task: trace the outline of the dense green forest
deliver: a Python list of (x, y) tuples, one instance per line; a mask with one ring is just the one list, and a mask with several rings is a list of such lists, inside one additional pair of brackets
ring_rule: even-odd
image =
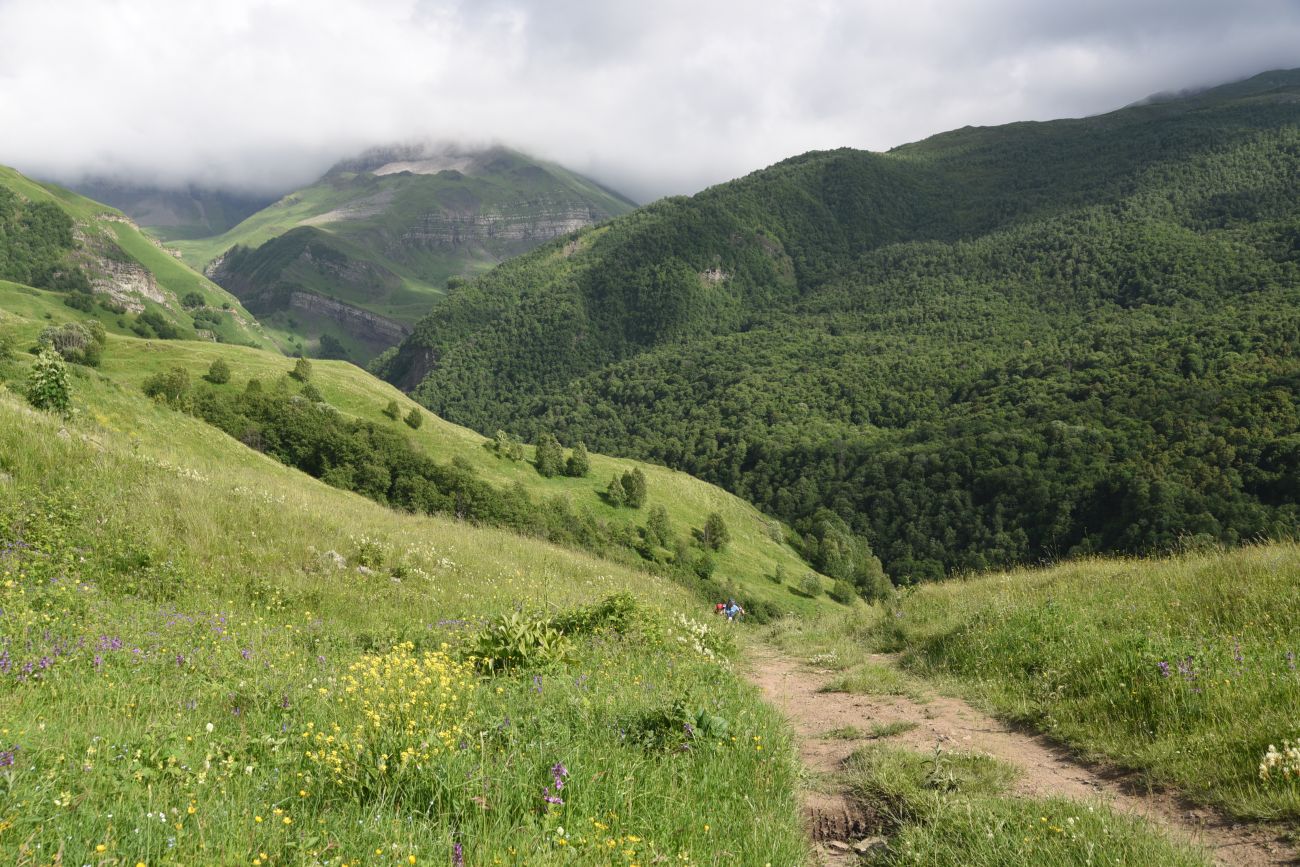
[(502, 428), (530, 439), (541, 432), (678, 467), (743, 495), (806, 533), (805, 550), (830, 575), (840, 549), (870, 546), (897, 582), (1095, 551), (1141, 551), (1290, 534), (1300, 513), (1300, 75), (1294, 70), (1088, 119), (958, 130), (883, 154), (845, 150), (804, 155), (689, 198), (668, 199), (520, 258), (452, 291), (380, 370), (436, 412), (485, 432)]
[(0, 279), (51, 289), (89, 291), (89, 283), (81, 269), (69, 263), (68, 254), (74, 247), (73, 221), (61, 208), (50, 202), (26, 202), (0, 185)]

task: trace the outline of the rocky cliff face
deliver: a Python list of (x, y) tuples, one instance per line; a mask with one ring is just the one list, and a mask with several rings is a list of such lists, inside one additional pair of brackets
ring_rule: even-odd
[(410, 329), (385, 317), (361, 309), (331, 298), (305, 291), (293, 291), (289, 297), (289, 307), (303, 312), (327, 317), (337, 322), (350, 334), (361, 340), (392, 345), (398, 343), (409, 333)]
[(512, 242), (535, 245), (577, 230), (609, 217), (583, 204), (537, 200), (519, 202), (501, 210), (470, 213), (429, 212), (401, 235), (400, 244), (429, 248), (450, 249), (467, 246), (489, 246), (494, 242), (507, 244)]

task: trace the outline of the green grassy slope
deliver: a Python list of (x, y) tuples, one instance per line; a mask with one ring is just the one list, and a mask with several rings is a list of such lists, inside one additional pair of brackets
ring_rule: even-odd
[[(726, 522), (733, 541), (716, 556), (715, 579), (751, 598), (768, 602), (783, 611), (810, 612), (832, 605), (824, 596), (813, 600), (799, 592), (799, 581), (811, 570), (784, 540), (785, 528), (736, 497), (678, 471), (654, 465), (592, 454), (590, 474), (585, 478), (541, 477), (531, 463), (533, 447), (525, 447), (525, 460), (517, 463), (497, 456), (484, 447), (485, 437), (431, 415), (417, 431), (385, 416), (383, 411), (393, 399), (401, 403), (403, 415), (413, 405), (400, 392), (347, 362), (316, 361), (312, 382), (326, 401), (348, 415), (394, 428), (439, 462), (457, 461), (497, 487), (521, 486), (538, 501), (558, 496), (604, 523), (631, 528), (645, 523), (650, 507), (663, 505), (677, 534), (688, 537), (691, 529), (702, 527), (710, 512), (718, 512)], [(86, 396), (86, 409), (124, 429), (134, 429), (142, 407), (150, 419), (156, 412), (140, 392), (140, 384), (151, 375), (179, 366), (188, 370), (192, 379), (199, 379), (216, 359), (226, 360), (233, 372), (231, 390), (256, 377), (269, 385), (287, 374), (293, 364), (277, 354), (237, 346), (191, 341), (151, 341), (112, 336), (95, 379), (107, 378), (113, 389)], [(59, 305), (55, 294), (32, 289), (0, 304), (10, 315), (5, 332), (22, 348), (47, 324), (80, 319), (79, 314)], [(647, 504), (639, 509), (610, 506), (601, 496), (611, 476), (639, 467), (648, 479)], [(206, 435), (194, 441), (206, 443), (216, 436), (240, 452), (249, 451), (208, 426), (173, 411), (162, 414), (176, 422), (203, 427)], [(153, 427), (141, 437), (160, 438), (161, 428)], [(780, 573), (785, 576), (781, 584), (773, 579)]]
[[(307, 322), (289, 323), (298, 316), (289, 296), (296, 291), (323, 295), (408, 327), (440, 299), (449, 278), (477, 274), (552, 237), (630, 211), (631, 203), (561, 166), (539, 162), (501, 147), (477, 153), (442, 157), (461, 169), (376, 172), (386, 164), (419, 155), (394, 152), (338, 166), (316, 183), (289, 194), (219, 236), (172, 242), (194, 268), (220, 263), (210, 273), (275, 326), (307, 337), (309, 347), (318, 335)], [(343, 322), (341, 328), (318, 333), (347, 334), (365, 344), (360, 361), (395, 343), (397, 338), (359, 332)]]
[[(95, 297), (107, 300), (112, 286), (116, 300), (141, 312), (155, 312), (186, 337), (195, 337), (194, 313), (205, 309), (214, 316), (202, 328), (222, 341), (270, 347), (272, 342), (237, 298), (170, 255), (117, 211), (58, 186), (38, 183), (9, 168), (0, 167), (0, 189), (14, 195), (20, 203), (53, 203), (73, 222), (73, 240), (61, 257), (62, 265), (81, 269), (95, 289)], [(202, 304), (186, 310), (180, 300), (193, 293), (202, 298)], [(120, 313), (101, 318), (132, 322), (134, 317)]]
[(958, 130), (880, 155), (847, 150), (806, 154), (688, 198), (665, 200), (582, 235), (577, 245), (554, 243), (451, 292), (384, 366), (384, 374), (441, 415), (480, 430), (552, 431), (611, 452), (656, 460), (721, 484), (815, 537), (832, 512), (875, 550), (896, 580), (909, 581), (1090, 552), (1166, 550), (1188, 535), (1231, 542), (1271, 534), (1296, 522), (1300, 420), (1294, 401), (1300, 273), (1300, 72), (1290, 70), (1179, 99), (1085, 119)]
[(801, 654), (833, 653), (849, 666), (866, 650), (899, 651), (906, 669), (951, 685), (1004, 717), (1045, 732), (1089, 756), (1144, 772), (1155, 785), (1169, 786), (1247, 819), (1284, 819), (1293, 826), (1300, 824), (1300, 790), (1278, 765), (1266, 779), (1258, 773), (1269, 747), (1299, 738), (1294, 709), (1300, 705), (1299, 546), (1290, 541), (1227, 551), (1213, 549), (1162, 559), (1086, 559), (1053, 568), (993, 574), (918, 588), (866, 616), (814, 627), (792, 624), (777, 629)]
[[(238, 370), (282, 368), (273, 355), (236, 347), (111, 337), (101, 370), (73, 370), (74, 414), (69, 420), (31, 409), (15, 392), (27, 374), (24, 354), (0, 364), (0, 575), (0, 776), (7, 806), (0, 818), (0, 856), (6, 863), (261, 864), (451, 863), (460, 851), (466, 863), (606, 864), (611, 846), (639, 860), (708, 865), (720, 846), (745, 863), (798, 863), (807, 854), (797, 816), (793, 754), (781, 721), (738, 680), (725, 660), (731, 638), (717, 619), (690, 623), (673, 613), (701, 614), (700, 601), (646, 572), (512, 534), (445, 519), (401, 514), (292, 471), (197, 420), (143, 398), (137, 384), (140, 370), (227, 356)], [(490, 674), (475, 665), (475, 634), (491, 619), (567, 610), (566, 639), (530, 653), (520, 668)], [(22, 345), (48, 313), (65, 314), (56, 296), (20, 294), (23, 310), (0, 304), (0, 334)], [(375, 393), (343, 365), (322, 365), (316, 378), (332, 399), (369, 401)], [(601, 610), (589, 606), (619, 591), (637, 601)]]

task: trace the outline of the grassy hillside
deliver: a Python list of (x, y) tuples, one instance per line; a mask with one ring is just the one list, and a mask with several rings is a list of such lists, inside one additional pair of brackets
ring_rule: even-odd
[[(512, 461), (489, 450), (484, 437), (421, 411), (424, 421), (416, 431), (384, 412), (396, 400), (403, 416), (415, 407), (403, 394), (349, 363), (314, 361), (311, 383), (322, 399), (348, 416), (396, 432), (440, 464), (456, 464), (499, 490), (520, 488), (538, 505), (557, 501), (576, 513), (613, 529), (615, 538), (636, 532), (656, 505), (665, 508), (673, 531), (684, 541), (715, 512), (724, 519), (732, 540), (723, 550), (712, 553), (714, 586), (781, 611), (808, 612), (835, 605), (823, 596), (811, 598), (800, 587), (810, 569), (784, 540), (785, 528), (736, 497), (675, 470), (592, 453), (587, 477), (542, 477), (533, 466), (534, 446), (523, 446), (524, 460)], [(181, 366), (197, 384), (218, 358), (232, 369), (231, 383), (213, 390), (241, 393), (249, 379), (259, 379), (269, 390), (287, 379), (294, 363), (276, 354), (242, 347), (191, 341), (148, 341), (110, 336), (97, 374), (123, 393), (122, 398), (87, 396), (87, 409), (132, 429), (143, 403), (151, 418), (156, 408), (142, 396), (141, 384), (150, 377)], [(50, 323), (78, 319), (78, 313), (59, 306), (55, 294), (30, 290), (0, 307), (11, 314), (6, 332), (16, 348), (24, 348)], [(612, 477), (638, 468), (647, 478), (648, 497), (641, 509), (610, 505), (602, 495)], [(199, 422), (170, 409), (161, 424)], [(608, 552), (631, 563), (646, 562), (626, 548)], [(657, 548), (653, 553), (667, 569), (673, 552)], [(138, 435), (150, 438), (162, 432), (156, 428)], [(695, 546), (687, 546), (689, 557), (698, 554)]]
[(1047, 733), (1090, 757), (1141, 771), (1156, 786), (1170, 786), (1245, 819), (1280, 819), (1300, 827), (1300, 792), (1294, 755), (1273, 767), (1265, 779), (1259, 771), (1272, 744), (1282, 750), (1300, 737), (1294, 710), (1299, 705), (1300, 601), (1300, 546), (1289, 542), (1248, 547), (1236, 551), (1208, 550), (1165, 559), (1088, 559), (1052, 568), (989, 575), (917, 588), (867, 615), (820, 626), (790, 623), (777, 628), (783, 640), (804, 654), (825, 654), (852, 670), (865, 650), (901, 652), (904, 668), (945, 683), (1006, 718)]
[[(244, 347), (108, 336), (100, 369), (71, 366), (72, 416), (33, 411), (20, 395), (31, 361), (21, 350), (0, 365), (0, 591), (0, 777), (8, 807), (0, 816), (0, 850), (6, 863), (257, 864), (455, 863), (606, 864), (612, 852), (631, 863), (713, 864), (724, 850), (739, 863), (798, 863), (807, 854), (795, 808), (795, 765), (784, 728), (729, 669), (730, 635), (695, 596), (645, 570), (457, 520), (400, 513), (293, 471), (197, 419), (142, 396), (139, 382), (150, 371), (227, 359), (239, 384), (251, 372), (274, 378), (285, 360)], [(55, 293), (5, 293), (0, 325), (6, 347), (23, 348), (47, 319), (72, 315)], [(311, 379), (327, 399), (363, 410), (395, 393), (344, 364), (318, 364)], [(652, 484), (683, 498), (683, 508), (729, 507), (742, 537), (745, 508), (672, 474), (649, 469)], [(479, 444), (467, 433), (430, 419), (410, 437), (440, 454), (476, 459)], [(772, 542), (752, 540), (756, 554), (783, 557)]]
[(160, 331), (189, 339), (201, 335), (224, 342), (271, 346), (271, 341), (235, 297), (173, 257), (117, 211), (56, 186), (37, 183), (8, 168), (0, 166), (0, 279), (62, 290), (68, 302), (118, 328), (156, 337)]
[[(321, 354), (317, 342), (321, 333), (340, 341), (353, 360), (363, 361), (399, 341), (402, 333), (440, 299), (450, 278), (477, 274), (544, 241), (631, 210), (631, 203), (589, 180), (556, 165), (539, 162), (502, 148), (470, 153), (399, 149), (379, 150), (336, 167), (316, 183), (289, 194), (218, 236), (172, 242), (194, 268), (207, 268), (216, 280), (240, 296), (267, 324)], [(312, 318), (306, 302), (294, 293), (324, 296), (383, 319), (368, 324), (355, 316), (336, 315), (332, 326)]]
[(1300, 418), (1294, 400), (1300, 354), (1300, 72), (1265, 74), (1229, 87), (1087, 119), (958, 130), (883, 154), (844, 150), (803, 155), (690, 198), (665, 200), (581, 235), (576, 243), (554, 243), (451, 292), (384, 365), (384, 374), (436, 412), (477, 429), (581, 438), (603, 451), (655, 460), (716, 482), (796, 526), (822, 570), (852, 579), (854, 557), (835, 565), (846, 527), (900, 583), (1093, 552), (1169, 550), (1186, 537), (1231, 542), (1275, 534), (1297, 523)]

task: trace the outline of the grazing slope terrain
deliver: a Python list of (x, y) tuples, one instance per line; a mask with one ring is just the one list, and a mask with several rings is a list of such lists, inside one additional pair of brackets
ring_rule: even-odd
[[(1089, 558), (1046, 569), (1028, 569), (926, 585), (877, 607), (819, 623), (783, 621), (772, 628), (773, 640), (822, 669), (816, 678), (837, 692), (868, 695), (879, 726), (906, 719), (913, 725), (839, 733), (860, 746), (886, 736), (925, 750), (927, 739), (950, 748), (986, 750), (1036, 770), (1068, 771), (1067, 756), (1099, 764), (1057, 780), (1039, 775), (1034, 785), (1063, 793), (1100, 770), (1120, 806), (1133, 794), (1147, 792), (1149, 812), (1175, 826), (1193, 826), (1223, 864), (1294, 863), (1295, 851), (1275, 839), (1300, 827), (1300, 754), (1295, 709), (1300, 703), (1300, 630), (1298, 626), (1300, 549), (1294, 541), (1196, 552), (1161, 559)], [(933, 686), (961, 694), (1023, 733), (1003, 735), (951, 713), (951, 698), (917, 715), (914, 699)], [(952, 831), (923, 820), (905, 832), (944, 852)], [(1018, 755), (1014, 740), (1033, 730), (1070, 749), (1040, 762), (1033, 758), (1047, 742), (1026, 743)], [(949, 716), (947, 737), (927, 730), (933, 719)], [(1036, 828), (1024, 841), (1039, 847), (1045, 836)], [(1274, 823), (1247, 830), (1234, 825), (1242, 820)], [(860, 767), (879, 785), (889, 785), (869, 765)], [(844, 708), (829, 725), (844, 723)]]
[[(798, 578), (798, 557), (771, 536), (778, 528), (730, 495), (671, 471), (591, 454), (589, 477), (542, 478), (529, 463), (488, 453), (481, 437), (430, 416), (392, 388), (340, 361), (298, 365), (271, 352), (207, 342), (146, 340), (94, 328), (56, 292), (5, 283), (0, 299), (0, 591), (0, 856), (4, 863), (289, 864), (423, 863), (606, 864), (613, 853), (629, 863), (711, 864), (722, 849), (740, 863), (799, 863), (807, 853), (795, 803), (796, 769), (783, 723), (730, 670), (733, 629), (690, 589), (703, 585), (635, 552), (647, 514), (664, 502), (670, 531), (682, 536), (717, 511), (731, 530), (710, 586), (748, 588), (810, 611), (836, 603), (795, 595), (763, 574), (781, 566)], [(352, 452), (368, 458), (357, 473), (373, 481), (394, 454), (410, 480), (442, 485), (470, 512), (492, 502), (535, 507), (539, 528), (589, 527), (595, 535), (557, 543), (480, 521), (394, 509), (375, 501), (402, 489), (345, 491), (341, 474), (324, 483), (285, 465), (320, 444), (322, 430), (338, 471)], [(645, 505), (614, 508), (597, 494), (610, 474), (631, 470), (646, 476)], [(250, 448), (200, 416), (216, 407), (258, 409), (278, 405), (241, 434)], [(87, 334), (100, 345), (95, 367), (58, 361), (57, 350), (81, 359)], [(39, 410), (62, 380), (72, 396), (66, 409)], [(395, 403), (418, 427), (382, 414)], [(572, 512), (594, 514), (590, 522), (568, 523)]]
[(399, 341), (442, 295), (449, 279), (478, 273), (544, 242), (631, 210), (632, 203), (579, 175), (500, 147), (471, 153), (449, 149), (387, 148), (339, 164), (313, 185), (291, 193), (219, 235), (174, 243), (189, 262), (235, 293), (287, 342), (313, 350), (313, 354), (363, 361)]
[(883, 154), (846, 150), (806, 154), (692, 197), (668, 199), (520, 258), (452, 291), (381, 368), (384, 375), (441, 415), (486, 432), (500, 427), (527, 437), (546, 430), (611, 452), (652, 459), (716, 482), (794, 524), (823, 572), (855, 581), (861, 557), (838, 558), (846, 530), (874, 550), (896, 582), (1098, 551), (1135, 552), (1272, 535), (1296, 525), (1300, 454), (1300, 72), (1289, 71), (1091, 118), (954, 131)]
[(61, 291), (68, 307), (99, 318), (107, 327), (130, 331), (144, 337), (201, 337), (224, 342), (271, 346), (269, 339), (237, 299), (169, 254), (121, 213), (56, 186), (37, 183), (8, 168), (0, 167), (0, 292), (19, 291), (14, 283)]

